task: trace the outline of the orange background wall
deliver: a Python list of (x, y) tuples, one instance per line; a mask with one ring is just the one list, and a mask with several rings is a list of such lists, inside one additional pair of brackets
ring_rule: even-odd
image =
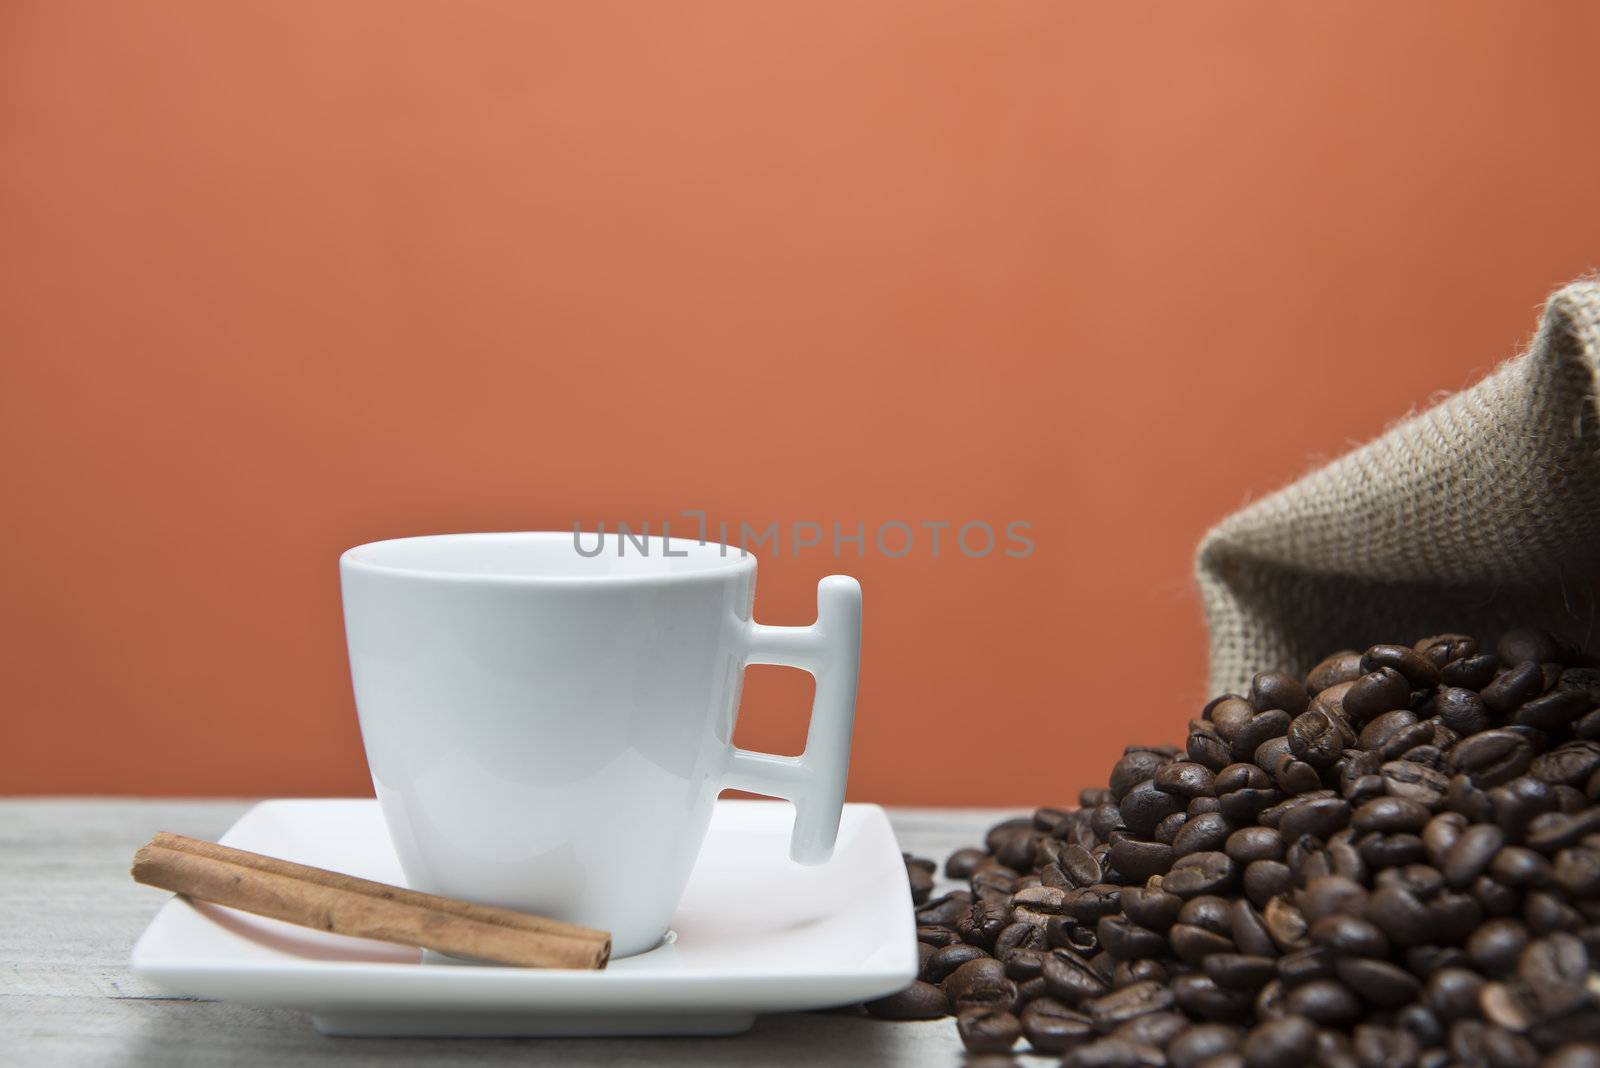
[[(774, 624), (808, 621), (816, 578), (835, 569), (861, 576), (869, 613), (852, 795), (885, 802), (1022, 804), (1064, 799), (1102, 776), (1125, 742), (1175, 739), (1202, 697), (1204, 635), (1190, 577), (1192, 547), (1210, 522), (1516, 351), (1548, 290), (1600, 261), (1600, 143), (1593, 131), (1599, 8), (1588, 3), (1114, 4), (989, 2), (615, 3), (166, 0), (142, 4), (12, 1), (0, 7), (0, 484), (6, 558), (0, 573), (1, 788), (10, 793), (327, 794), (368, 790), (344, 664), (335, 562), (343, 547), (379, 537), (450, 530), (566, 528), (705, 510), (713, 522), (1030, 521), (1037, 550), (1026, 560), (916, 551), (902, 559), (778, 555), (762, 562), (758, 612)], [(750, 680), (740, 741), (795, 749), (807, 693), (801, 677), (761, 668)]]

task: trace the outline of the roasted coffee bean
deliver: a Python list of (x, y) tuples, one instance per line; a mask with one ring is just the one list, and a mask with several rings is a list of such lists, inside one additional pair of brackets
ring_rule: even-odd
[(953, 891), (925, 903), (916, 909), (916, 916), (918, 925), (954, 927), (960, 917), (967, 913), (973, 900), (972, 895), (965, 891)]
[(1001, 821), (990, 828), (986, 834), (985, 845), (990, 854), (997, 853), (1002, 843), (1015, 834), (1029, 834), (1035, 831), (1030, 817), (1017, 817)]
[(1242, 788), (1223, 795), (1219, 798), (1219, 811), (1232, 826), (1247, 825), (1257, 818), (1258, 814), (1282, 800), (1283, 794), (1275, 788)]
[(1523, 889), (1545, 886), (1553, 881), (1553, 869), (1547, 859), (1532, 849), (1516, 846), (1506, 846), (1499, 851), (1491, 862), (1488, 874), (1497, 882), (1508, 887)]
[(1053, 994), (1067, 1005), (1075, 1007), (1088, 1000), (1099, 997), (1109, 991), (1109, 985), (1079, 953), (1068, 949), (1055, 949), (1045, 957), (1041, 971), (1041, 976)]
[(1391, 796), (1377, 799), (1363, 805), (1352, 814), (1351, 822), (1357, 831), (1402, 832), (1420, 832), (1428, 823), (1431, 813), (1427, 806), (1408, 798)]
[(1270, 738), (1258, 745), (1251, 757), (1253, 763), (1274, 777), (1275, 782), (1282, 764), (1286, 761), (1294, 759), (1287, 736), (1281, 734)]
[(1230, 936), (1241, 953), (1261, 956), (1276, 956), (1280, 951), (1267, 929), (1261, 916), (1247, 900), (1239, 899), (1230, 904), (1228, 915)]
[(1527, 826), (1526, 845), (1547, 854), (1576, 845), (1586, 837), (1600, 833), (1600, 808), (1589, 808), (1575, 813), (1551, 812), (1535, 817)]
[(1582, 786), (1585, 781), (1600, 768), (1600, 742), (1589, 740), (1578, 740), (1561, 745), (1535, 758), (1530, 764), (1529, 773), (1540, 780), (1556, 785)]
[(1459, 814), (1447, 812), (1432, 817), (1422, 833), (1422, 837), (1427, 855), (1428, 862), (1441, 870), (1451, 850), (1458, 841), (1467, 825), (1466, 819)]
[(1447, 664), (1456, 660), (1476, 654), (1478, 650), (1478, 643), (1471, 635), (1448, 633), (1421, 639), (1413, 644), (1413, 649), (1441, 669)]
[(1184, 903), (1183, 899), (1162, 889), (1145, 886), (1127, 888), (1121, 894), (1121, 908), (1126, 917), (1136, 924), (1152, 931), (1163, 932), (1175, 922)]
[(1214, 794), (1215, 774), (1213, 770), (1198, 763), (1190, 761), (1175, 761), (1165, 765), (1157, 771), (1153, 779), (1156, 789), (1181, 797), (1186, 801), (1195, 797)]
[(1395, 943), (1404, 946), (1416, 945), (1428, 941), (1427, 916), (1424, 904), (1408, 891), (1395, 886), (1384, 886), (1374, 891), (1368, 898), (1365, 916)]
[(1384, 789), (1398, 798), (1408, 798), (1423, 804), (1432, 809), (1444, 800), (1446, 791), (1450, 790), (1450, 779), (1436, 769), (1409, 759), (1395, 759), (1379, 766), (1378, 773), (1384, 781)]
[(1232, 757), (1231, 745), (1218, 730), (1195, 729), (1190, 731), (1186, 744), (1186, 753), (1192, 762), (1210, 771), (1215, 772), (1228, 765)]
[(1134, 984), (1095, 998), (1084, 1005), (1083, 1009), (1094, 1022), (1097, 1029), (1106, 1032), (1123, 1023), (1144, 1014), (1168, 1010), (1175, 1004), (1173, 991), (1159, 982), (1148, 981)]
[(1222, 951), (1204, 957), (1201, 963), (1207, 975), (1220, 987), (1233, 990), (1257, 991), (1277, 974), (1277, 962), (1272, 956), (1258, 956)]
[(1285, 735), (1292, 718), (1288, 712), (1281, 710), (1270, 710), (1257, 713), (1231, 739), (1232, 751), (1235, 761), (1252, 761), (1257, 748), (1266, 741)]
[(1405, 708), (1382, 713), (1363, 726), (1357, 741), (1359, 747), (1366, 750), (1382, 750), (1388, 740), (1400, 732), (1418, 723), (1417, 717)]
[(1463, 941), (1474, 931), (1484, 918), (1484, 907), (1472, 895), (1460, 891), (1449, 890), (1438, 893), (1425, 903), (1427, 929), (1431, 937), (1442, 943), (1453, 944)]
[(1509, 717), (1512, 725), (1533, 727), (1545, 731), (1556, 730), (1574, 721), (1593, 707), (1586, 693), (1557, 689), (1523, 702)]
[(1168, 940), (1162, 935), (1141, 926), (1123, 916), (1105, 916), (1097, 924), (1097, 935), (1101, 946), (1114, 957), (1120, 960), (1130, 960), (1160, 956), (1166, 952)]
[(1285, 1008), (1290, 1012), (1302, 1015), (1324, 1026), (1337, 1027), (1350, 1026), (1360, 1015), (1360, 1002), (1351, 990), (1336, 979), (1318, 979), (1300, 985), (1285, 993)]
[(1541, 1064), (1541, 1068), (1600, 1068), (1600, 1042), (1571, 1042), (1557, 1048), (1546, 1056)]
[(988, 856), (984, 851), (973, 848), (965, 848), (953, 852), (947, 860), (944, 869), (945, 875), (951, 878), (963, 879), (969, 877)]
[(1314, 708), (1301, 714), (1290, 723), (1287, 736), (1290, 749), (1296, 758), (1318, 768), (1330, 767), (1343, 753), (1347, 740), (1345, 729), (1331, 714)]
[(1248, 900), (1263, 909), (1271, 898), (1286, 893), (1292, 888), (1294, 880), (1289, 867), (1282, 862), (1267, 860), (1258, 860), (1247, 865), (1244, 870), (1242, 884)]
[(1306, 688), (1314, 694), (1337, 684), (1351, 682), (1360, 677), (1362, 673), (1360, 666), (1361, 652), (1354, 650), (1343, 650), (1327, 656), (1308, 672), (1305, 681)]
[(1021, 1033), (1036, 1052), (1061, 1052), (1093, 1040), (1097, 1034), (1091, 1021), (1087, 1015), (1070, 1008), (1064, 1003), (1052, 997), (1043, 997), (1031, 1001), (1024, 1007), (1020, 1019)]
[(1067, 893), (1064, 905), (1065, 912), (1081, 923), (1093, 925), (1101, 916), (1115, 914), (1120, 906), (1120, 888), (1114, 885), (1102, 883), (1076, 889)]
[(1222, 1055), (1231, 1053), (1239, 1049), (1243, 1036), (1239, 1028), (1228, 1024), (1209, 1023), (1194, 1025), (1171, 1041), (1166, 1052), (1172, 1068), (1196, 1068)]
[(865, 1007), (870, 1014), (881, 1018), (896, 1020), (915, 1020), (939, 1018), (947, 1014), (948, 1000), (938, 986), (918, 980), (899, 993), (884, 998), (866, 1002)]
[(1506, 664), (1514, 665), (1529, 661), (1537, 663), (1565, 660), (1566, 655), (1562, 644), (1549, 632), (1536, 628), (1523, 627), (1508, 630), (1502, 634), (1496, 645), (1496, 651)]
[(1479, 690), (1493, 679), (1500, 666), (1499, 658), (1492, 653), (1477, 653), (1451, 662), (1440, 669), (1441, 681), (1445, 686)]
[(1241, 1046), (1247, 1068), (1301, 1068), (1309, 1062), (1316, 1049), (1316, 1027), (1311, 1019), (1298, 1015), (1288, 1015), (1259, 1024), (1249, 1032)]
[(1167, 936), (1173, 952), (1181, 960), (1191, 965), (1200, 966), (1209, 955), (1233, 953), (1236, 947), (1229, 937), (1193, 925), (1178, 923), (1170, 929)]
[(1305, 685), (1299, 679), (1282, 672), (1259, 672), (1252, 679), (1249, 692), (1249, 701), (1257, 711), (1279, 709), (1294, 715), (1304, 710), (1309, 699)]
[(1408, 646), (1387, 644), (1371, 646), (1361, 657), (1361, 667), (1368, 673), (1384, 668), (1393, 669), (1405, 678), (1410, 687), (1414, 689), (1430, 688), (1439, 685), (1439, 669), (1429, 660)]
[(975, 1053), (1002, 1053), (1010, 1049), (1022, 1035), (1021, 1021), (1007, 1009), (983, 1007), (964, 1010), (958, 1015), (957, 1022), (958, 1032), (965, 1047)]
[(1540, 663), (1530, 661), (1517, 664), (1501, 674), (1480, 691), (1482, 699), (1491, 712), (1501, 716), (1507, 715), (1523, 703), (1541, 694), (1546, 686)]
[(1154, 841), (1130, 837), (1123, 837), (1113, 845), (1108, 856), (1113, 867), (1125, 877), (1142, 880), (1167, 871), (1175, 860), (1175, 852), (1173, 846)]
[(1338, 978), (1350, 989), (1358, 992), (1363, 999), (1382, 1007), (1394, 1007), (1407, 1004), (1416, 999), (1421, 989), (1421, 982), (1412, 973), (1386, 960), (1366, 958), (1348, 957), (1339, 959), (1334, 966)]
[(920, 943), (928, 944), (936, 949), (955, 944), (961, 944), (958, 933), (952, 928), (933, 926), (918, 926), (917, 931), (917, 936)]
[(1221, 987), (1205, 974), (1190, 972), (1176, 977), (1171, 983), (1171, 991), (1179, 1007), (1191, 1015), (1212, 1021), (1235, 1021), (1248, 1016), (1254, 1000), (1248, 991), (1231, 990)]
[(1502, 728), (1467, 736), (1451, 749), (1449, 756), (1455, 766), (1468, 775), (1473, 785), (1481, 789), (1492, 787), (1513, 779), (1527, 770), (1533, 758), (1532, 748), (1524, 735)]
[(1341, 706), (1345, 718), (1354, 726), (1359, 726), (1388, 711), (1407, 708), (1410, 700), (1411, 686), (1400, 672), (1390, 667), (1381, 667), (1358, 678), (1344, 695)]
[(1278, 823), (1277, 829), (1285, 839), (1291, 841), (1305, 835), (1325, 839), (1348, 824), (1351, 816), (1351, 805), (1340, 797), (1314, 797), (1304, 800), (1297, 799), (1284, 812)]
[(1255, 860), (1282, 860), (1285, 853), (1285, 846), (1280, 832), (1276, 829), (1256, 826), (1244, 828), (1230, 833), (1225, 840), (1223, 850), (1237, 864), (1246, 865)]
[(1149, 837), (1162, 819), (1182, 809), (1182, 802), (1172, 795), (1158, 790), (1153, 781), (1148, 779), (1137, 784), (1124, 793), (1119, 804), (1119, 812), (1124, 826), (1132, 833), (1141, 837)]
[(1217, 774), (1214, 783), (1214, 788), (1218, 796), (1244, 789), (1265, 789), (1271, 787), (1271, 781), (1268, 775), (1252, 763), (1242, 763), (1229, 764)]
[(1466, 942), (1465, 948), (1474, 966), (1485, 975), (1496, 976), (1508, 973), (1514, 969), (1518, 958), (1530, 942), (1526, 926), (1518, 920), (1499, 918), (1483, 923)]
[(1352, 915), (1330, 914), (1314, 922), (1308, 932), (1312, 942), (1346, 956), (1381, 958), (1387, 956), (1389, 945), (1386, 936), (1373, 923)]
[(1232, 826), (1221, 813), (1205, 813), (1188, 821), (1174, 839), (1172, 845), (1176, 857), (1182, 857), (1190, 854), (1220, 849), (1233, 830)]
[(1150, 779), (1167, 760), (1155, 752), (1144, 750), (1133, 750), (1125, 753), (1112, 768), (1109, 785), (1113, 799), (1119, 801), (1135, 786)]
[(1163, 878), (1163, 890), (1187, 899), (1202, 894), (1218, 894), (1232, 887), (1238, 878), (1238, 868), (1224, 852), (1206, 851), (1189, 854), (1178, 859)]
[(940, 983), (955, 970), (973, 960), (986, 959), (990, 956), (980, 947), (963, 943), (957, 943), (935, 950), (923, 968), (921, 978), (930, 983)]

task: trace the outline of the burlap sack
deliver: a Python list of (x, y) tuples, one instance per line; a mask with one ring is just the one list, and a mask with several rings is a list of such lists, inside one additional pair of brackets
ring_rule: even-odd
[(1469, 389), (1397, 425), (1376, 440), (1230, 516), (1207, 534), (1197, 552), (1197, 572), (1210, 634), (1210, 692), (1242, 691), (1254, 671), (1273, 668), (1302, 673), (1329, 652), (1455, 630), (1490, 640), (1509, 626), (1527, 622), (1562, 632), (1593, 650), (1600, 635), (1600, 425), (1600, 284), (1600, 278), (1573, 283), (1550, 297), (1532, 348)]

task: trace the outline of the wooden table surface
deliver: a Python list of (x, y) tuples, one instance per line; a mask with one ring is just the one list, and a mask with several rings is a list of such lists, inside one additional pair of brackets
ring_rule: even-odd
[[(314, 1032), (307, 1013), (171, 997), (128, 973), (130, 948), (168, 895), (133, 883), (127, 874), (133, 851), (157, 830), (168, 830), (215, 840), (251, 805), (248, 801), (0, 799), (0, 1064), (47, 1068), (57, 1065), (401, 1065), (405, 1064), (718, 1065), (958, 1065), (962, 1059), (952, 1021), (902, 1023), (873, 1020), (856, 1011), (764, 1015), (745, 1035), (710, 1038), (555, 1039), (395, 1039), (329, 1038)], [(993, 810), (890, 809), (890, 816), (904, 850), (941, 860), (953, 848), (980, 842), (987, 826), (1010, 813)], [(1028, 1057), (1018, 1063), (1044, 1064), (1043, 1059)]]

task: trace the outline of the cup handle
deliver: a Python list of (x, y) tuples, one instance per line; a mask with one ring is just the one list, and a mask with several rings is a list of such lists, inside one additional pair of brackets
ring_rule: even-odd
[(815, 677), (815, 691), (804, 753), (797, 758), (733, 749), (723, 786), (786, 799), (796, 806), (790, 846), (790, 859), (805, 865), (819, 865), (830, 859), (835, 845), (845, 794), (860, 661), (861, 589), (856, 579), (834, 574), (819, 582), (817, 622), (808, 627), (779, 627), (750, 623), (744, 663), (788, 666), (807, 671)]

